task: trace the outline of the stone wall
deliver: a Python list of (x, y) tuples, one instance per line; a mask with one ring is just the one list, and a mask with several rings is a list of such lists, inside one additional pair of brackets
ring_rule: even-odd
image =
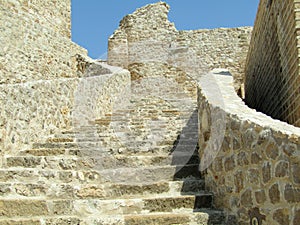
[(112, 98), (123, 88), (127, 86), (130, 81), (130, 76), (128, 71), (124, 70), (119, 70), (105, 75), (82, 78), (64, 78), (47, 81), (41, 81), (27, 82), (23, 84), (0, 85), (0, 102), (1, 106), (0, 115), (0, 144), (1, 154), (13, 154), (35, 142), (44, 140), (44, 138), (62, 131), (71, 129), (79, 119), (82, 123), (88, 115), (91, 120), (99, 118), (112, 111)]
[(259, 7), (255, 24), (246, 66), (246, 102), (249, 106), (280, 120), (285, 121), (296, 126), (300, 126), (300, 102), (299, 57), (299, 30), (298, 32), (300, 15), (299, 13), (300, 3), (295, 0), (283, 0), (277, 1), (261, 0)]
[(234, 91), (232, 84), (232, 77), (225, 71), (214, 71), (199, 82), (198, 98), (200, 131), (199, 132), (200, 154), (202, 158), (202, 169), (205, 169), (206, 188), (215, 194), (215, 207), (224, 208), (230, 216), (231, 224), (248, 225), (251, 219), (251, 224), (294, 225), (299, 224), (300, 209), (299, 205), (300, 197), (300, 129), (279, 121), (247, 107)]
[(70, 0), (56, 1), (53, 0), (49, 1), (27, 0), (20, 1), (10, 0), (2, 0), (0, 6), (0, 45), (1, 49), (0, 56), (0, 84), (12, 84), (38, 80), (49, 80), (58, 78), (77, 77), (81, 75), (77, 68), (77, 54), (85, 56), (87, 51), (70, 41)]
[(108, 63), (112, 65), (128, 68), (133, 63), (142, 63), (153, 62), (166, 63), (184, 70), (192, 76), (196, 78), (214, 68), (222, 67), (226, 67), (233, 73), (236, 84), (236, 90), (240, 89), (243, 79), (244, 67), (251, 34), (252, 28), (248, 27), (232, 28), (224, 28), (209, 30), (181, 31), (176, 30), (175, 25), (168, 20), (169, 7), (166, 3), (160, 2), (159, 3), (151, 4), (139, 9), (135, 12), (123, 18), (119, 27), (109, 39), (108, 56)]
[[(108, 67), (94, 62), (86, 56), (87, 51), (70, 40), (71, 32), (71, 0), (53, 1), (26, 0), (19, 1), (11, 0), (2, 0), (0, 6), (0, 46), (1, 50), (0, 55), (0, 154), (12, 154), (17, 151), (60, 130), (70, 129), (73, 121), (74, 113), (78, 113), (80, 100), (84, 99), (88, 102), (93, 103), (94, 111), (90, 110), (94, 117), (101, 117), (111, 109), (110, 103), (113, 93), (117, 93), (122, 86), (129, 80), (129, 73), (117, 68)], [(96, 99), (90, 100), (89, 87), (94, 90), (93, 95)], [(82, 93), (77, 92), (79, 88), (84, 89)], [(94, 76), (86, 78), (86, 74)]]

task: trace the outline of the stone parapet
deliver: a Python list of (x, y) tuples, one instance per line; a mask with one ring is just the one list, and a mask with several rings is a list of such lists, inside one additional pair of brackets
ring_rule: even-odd
[(199, 120), (199, 139), (201, 162), (201, 169), (205, 169), (206, 189), (215, 193), (215, 206), (226, 210), (229, 214), (237, 219), (231, 224), (249, 224), (249, 221), (259, 221), (264, 220), (264, 224), (298, 224), (299, 213), (300, 189), (299, 165), (300, 157), (300, 129), (272, 118), (247, 107), (244, 103), (236, 94), (232, 86), (233, 80), (228, 71), (217, 70), (200, 80), (198, 92)]

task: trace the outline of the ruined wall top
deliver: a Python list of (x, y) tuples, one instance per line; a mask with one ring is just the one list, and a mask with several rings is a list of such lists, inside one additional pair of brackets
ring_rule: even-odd
[(212, 69), (220, 67), (227, 68), (231, 71), (235, 79), (235, 84), (236, 90), (240, 90), (243, 82), (244, 65), (252, 31), (251, 27), (208, 29), (201, 30), (179, 31), (175, 28), (175, 25), (168, 20), (169, 5), (163, 2), (148, 5), (138, 9), (133, 13), (124, 17), (121, 21), (119, 27), (109, 39), (108, 52), (108, 64), (129, 68), (131, 63), (146, 63), (151, 62), (166, 63), (182, 69), (192, 76), (196, 78), (206, 73)]
[(154, 39), (163, 40), (162, 37), (168, 36), (175, 35), (176, 31), (175, 25), (168, 20), (168, 14), (170, 7), (167, 3), (161, 2), (147, 5), (139, 9), (133, 13), (126, 16), (121, 20), (119, 29), (125, 31), (126, 34), (129, 41), (141, 41), (149, 39)]

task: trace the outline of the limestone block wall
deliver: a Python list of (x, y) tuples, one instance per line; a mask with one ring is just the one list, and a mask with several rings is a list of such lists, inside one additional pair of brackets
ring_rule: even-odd
[(1, 50), (0, 55), (0, 84), (12, 84), (38, 80), (49, 80), (58, 78), (77, 77), (81, 75), (77, 68), (76, 54), (85, 56), (88, 53), (84, 49), (78, 46), (70, 40), (70, 9), (71, 5), (70, 0), (55, 1), (21, 0), (23, 1), (9, 0), (1, 0), (0, 9), (0, 46)]
[[(92, 110), (85, 107), (85, 111), (101, 117), (103, 113), (109, 113), (111, 96), (124, 84), (127, 75), (122, 74), (117, 77), (118, 72), (111, 68), (101, 71), (91, 71), (86, 67), (93, 68), (93, 62), (86, 56), (87, 51), (74, 43), (70, 40), (71, 32), (71, 23), (70, 19), (71, 1), (67, 0), (58, 1), (54, 0), (47, 1), (29, 0), (16, 1), (12, 0), (2, 0), (0, 6), (0, 45), (1, 49), (0, 56), (0, 102), (1, 106), (0, 115), (0, 144), (1, 154), (12, 154), (28, 145), (63, 129), (71, 129), (75, 114), (80, 110), (78, 105), (82, 99), (94, 104)], [(96, 99), (90, 100), (91, 96), (88, 88), (94, 89), (93, 95)], [(93, 77), (83, 78), (87, 73)], [(76, 90), (83, 89), (81, 93)], [(102, 74), (114, 74), (105, 76)], [(88, 105), (82, 104), (83, 108)], [(99, 100), (100, 96), (104, 99)]]
[(246, 81), (245, 88), (246, 96), (245, 100), (248, 105), (275, 118), (287, 122), (296, 126), (300, 126), (300, 91), (299, 58), (299, 22), (300, 16), (299, 12), (300, 4), (297, 0), (283, 0), (277, 1), (261, 0), (258, 11), (252, 37), (246, 65)]
[(1, 106), (0, 115), (0, 154), (13, 154), (35, 142), (40, 141), (48, 137), (52, 134), (58, 133), (64, 130), (70, 130), (79, 119), (82, 123), (87, 116), (91, 120), (98, 119), (111, 112), (112, 108), (112, 100), (117, 93), (127, 86), (130, 81), (130, 75), (128, 71), (124, 70), (118, 70), (109, 74), (103, 74), (99, 76), (80, 78), (64, 78), (47, 81), (41, 81), (27, 82), (23, 84), (0, 85), (0, 102)]
[(215, 206), (226, 210), (232, 223), (243, 225), (250, 224), (294, 225), (299, 224), (300, 208), (300, 129), (272, 118), (247, 107), (244, 103), (236, 94), (232, 86), (232, 77), (227, 75), (229, 73), (222, 71), (215, 71), (200, 81), (198, 92), (199, 120), (199, 134), (200, 152), (202, 159), (201, 166), (205, 169), (206, 188), (215, 194)]
[(152, 62), (167, 63), (185, 70), (192, 76), (196, 78), (214, 68), (221, 67), (229, 68), (232, 72), (236, 81), (236, 90), (240, 89), (243, 80), (244, 66), (252, 29), (251, 27), (229, 28), (224, 28), (209, 30), (183, 31), (178, 31), (173, 24), (168, 19), (169, 6), (166, 3), (160, 2), (159, 3), (151, 4), (139, 9), (132, 14), (128, 15), (120, 22), (120, 26), (110, 38), (108, 46), (108, 63), (112, 65), (128, 68), (133, 63), (143, 63)]

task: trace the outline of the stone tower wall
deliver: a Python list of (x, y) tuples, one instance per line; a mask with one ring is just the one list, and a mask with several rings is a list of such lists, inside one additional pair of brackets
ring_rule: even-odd
[[(87, 51), (70, 40), (70, 12), (71, 4), (70, 0), (51, 0), (47, 1), (33, 0), (0, 0), (0, 7), (0, 106), (0, 155), (18, 154), (17, 152), (37, 141), (42, 140), (50, 135), (60, 131), (70, 129), (73, 121), (72, 116), (76, 99), (75, 93), (78, 88), (83, 86), (87, 92), (89, 87), (83, 77), (87, 66), (92, 62), (86, 55)], [(93, 84), (99, 84), (97, 90), (101, 90), (95, 96), (102, 96), (101, 107), (102, 111), (109, 112), (110, 97), (129, 81), (129, 73), (123, 71), (108, 75), (109, 69), (105, 76), (93, 77)], [(76, 98), (87, 99), (88, 93), (81, 93), (83, 95)], [(95, 106), (95, 112), (100, 109)]]
[(48, 1), (28, 0), (17, 1), (13, 0), (2, 0), (0, 6), (0, 20), (1, 28), (0, 45), (1, 49), (0, 56), (0, 84), (11, 84), (20, 83), (37, 80), (48, 80), (66, 77), (78, 77), (77, 69), (76, 54), (87, 55), (85, 50), (74, 43), (70, 41), (70, 16), (70, 9), (71, 5), (70, 0), (55, 1), (55, 0)]
[(245, 88), (246, 96), (245, 100), (249, 106), (267, 114), (276, 119), (280, 119), (296, 126), (300, 126), (300, 91), (299, 58), (299, 25), (300, 13), (299, 15), (300, 2), (293, 0), (282, 0), (278, 1), (266, 0), (261, 0), (253, 32), (250, 48), (246, 65), (246, 79)]

